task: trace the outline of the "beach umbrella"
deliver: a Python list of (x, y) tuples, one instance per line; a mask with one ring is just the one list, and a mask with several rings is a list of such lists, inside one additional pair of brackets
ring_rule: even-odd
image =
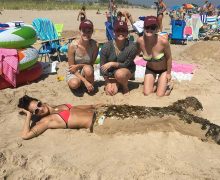
[(189, 3), (192, 5), (196, 8), (197, 8), (199, 7), (200, 6), (194, 3)]
[(184, 8), (187, 9), (191, 9), (196, 8), (191, 4), (184, 4)]
[(181, 8), (181, 6), (177, 5), (173, 5), (175, 6), (171, 6), (170, 9), (171, 11), (175, 11)]

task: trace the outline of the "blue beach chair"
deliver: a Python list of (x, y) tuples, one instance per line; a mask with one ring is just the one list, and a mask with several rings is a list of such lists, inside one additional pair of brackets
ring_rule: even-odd
[(108, 40), (113, 40), (115, 38), (113, 28), (112, 23), (108, 21), (105, 22), (106, 32), (106, 36)]
[(184, 29), (186, 25), (186, 22), (183, 20), (173, 20), (171, 21), (172, 27), (172, 32), (171, 39), (171, 43), (179, 43), (184, 44), (186, 40), (184, 37)]
[(42, 45), (39, 50), (39, 54), (41, 55), (41, 61), (44, 55), (45, 59), (46, 62), (46, 57), (48, 57), (50, 63), (52, 61), (50, 56), (56, 53), (57, 53), (58, 61), (60, 61), (60, 50), (61, 46), (60, 41), (61, 41), (59, 38), (55, 28), (53, 22), (46, 18), (35, 18), (32, 23), (32, 24), (35, 29), (37, 33), (38, 38), (42, 41)]

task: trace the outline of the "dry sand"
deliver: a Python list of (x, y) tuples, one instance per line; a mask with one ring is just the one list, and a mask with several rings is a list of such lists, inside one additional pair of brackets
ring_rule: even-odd
[[(51, 104), (71, 103), (75, 105), (100, 103), (109, 104), (119, 104), (139, 105), (149, 107), (160, 107), (167, 106), (180, 99), (190, 96), (194, 96), (202, 103), (204, 110), (196, 114), (220, 126), (220, 83), (220, 42), (190, 42), (187, 46), (177, 45), (171, 45), (173, 59), (182, 63), (195, 63), (199, 66), (191, 81), (175, 82), (174, 90), (169, 97), (158, 98), (155, 94), (145, 97), (142, 93), (143, 85), (139, 82), (134, 82), (130, 84), (132, 88), (130, 95), (125, 97), (120, 93), (113, 97), (106, 96), (103, 90), (102, 82), (98, 82), (98, 91), (93, 97), (86, 93), (79, 97), (75, 96), (68, 88), (65, 81), (57, 82), (57, 75), (44, 76), (40, 81), (14, 89), (1, 90), (0, 97), (0, 179), (107, 179), (111, 180), (118, 179), (220, 179), (220, 146), (212, 142), (202, 142), (201, 138), (205, 134), (195, 125), (175, 123), (180, 120), (175, 116), (168, 116), (163, 118), (153, 117), (148, 119), (147, 123), (142, 120), (129, 120), (114, 122), (109, 119), (103, 127), (98, 127), (93, 135), (85, 130), (74, 130), (68, 129), (60, 130), (47, 130), (42, 136), (24, 142), (19, 136), (24, 122), (24, 116), (18, 115), (17, 103), (19, 98), (26, 93)], [(48, 17), (56, 23), (63, 23), (67, 34), (77, 30), (79, 24), (76, 20), (78, 11), (31, 11), (23, 10), (11, 11), (5, 10), (0, 17), (1, 22), (20, 20), (31, 23), (34, 17)], [(93, 20), (96, 30), (93, 38), (100, 40), (105, 39), (104, 28), (104, 15), (96, 15), (95, 11), (89, 10), (86, 15)], [(135, 19), (141, 15), (155, 14), (154, 10), (130, 9)], [(65, 75), (66, 61), (58, 65), (58, 75)], [(165, 16), (164, 28), (169, 32), (169, 18)]]

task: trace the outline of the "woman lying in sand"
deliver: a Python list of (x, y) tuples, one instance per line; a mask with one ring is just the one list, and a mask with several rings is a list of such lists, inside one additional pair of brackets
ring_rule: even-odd
[[(167, 107), (146, 107), (142, 106), (120, 105), (95, 105), (73, 106), (69, 104), (64, 104), (53, 107), (46, 103), (43, 103), (37, 99), (35, 99), (26, 95), (19, 99), (18, 107), (23, 109), (20, 111), (27, 115), (22, 132), (22, 139), (30, 139), (39, 135), (48, 129), (63, 129), (68, 128), (72, 129), (89, 128), (92, 133), (94, 126), (99, 125), (104, 123), (105, 118), (112, 122), (123, 120), (123, 123), (128, 123), (124, 126), (129, 127), (129, 122), (124, 119), (130, 118), (131, 123), (131, 127), (135, 132), (135, 128), (138, 128), (138, 123), (143, 129), (145, 133), (158, 122), (163, 130), (175, 129), (185, 134), (196, 136), (204, 140), (209, 137), (218, 144), (220, 144), (220, 126), (214, 124), (205, 119), (192, 114), (203, 108), (201, 103), (195, 97), (187, 97), (186, 99), (180, 100)], [(116, 130), (113, 123), (104, 133), (108, 133), (111, 131), (123, 131), (123, 127), (118, 125)], [(39, 120), (35, 122), (31, 119), (34, 115)], [(170, 117), (162, 121), (163, 116)], [(154, 121), (150, 120), (150, 117), (156, 117)], [(192, 124), (190, 127), (185, 125), (187, 123)], [(135, 127), (133, 121), (137, 122)], [(201, 126), (195, 126), (195, 124), (200, 124)], [(142, 127), (146, 125), (146, 129)], [(205, 133), (201, 132), (205, 129)]]
[(94, 84), (94, 70), (93, 66), (95, 61), (98, 54), (98, 45), (96, 41), (91, 38), (94, 30), (93, 24), (90, 20), (86, 20), (81, 22), (79, 28), (81, 36), (79, 39), (76, 39), (72, 41), (68, 48), (68, 60), (69, 68), (67, 72), (67, 82), (70, 88), (70, 89), (74, 90), (79, 88), (82, 84), (84, 84), (88, 92), (92, 92), (94, 89), (93, 82)]
[[(70, 104), (64, 104), (56, 106), (53, 107), (46, 103), (43, 103), (39, 100), (26, 95), (19, 99), (19, 102), (18, 107), (21, 108), (21, 112), (27, 114), (26, 119), (23, 128), (21, 137), (24, 139), (30, 139), (35, 137), (41, 134), (48, 129), (63, 129), (67, 128), (74, 129), (86, 128), (90, 128), (95, 117), (95, 106), (91, 105), (73, 106)], [(36, 124), (32, 121), (32, 117), (36, 117), (34, 118), (37, 119)]]
[(134, 75), (136, 68), (135, 64), (134, 63), (134, 57), (135, 59), (137, 53), (137, 49), (136, 44), (128, 40), (128, 27), (126, 22), (122, 21), (115, 21), (114, 26), (115, 40), (110, 41), (104, 44), (101, 50), (100, 55), (100, 59), (101, 73), (103, 76), (105, 80), (105, 91), (107, 95), (111, 95), (112, 96), (118, 93), (119, 84), (122, 88), (123, 92), (123, 94), (127, 94), (129, 93), (128, 84), (128, 80), (132, 78)]
[[(144, 80), (144, 87), (143, 91), (144, 95), (148, 95), (156, 91), (156, 94), (159, 96), (169, 95), (171, 91), (172, 87), (170, 82), (171, 80), (171, 75), (172, 59), (170, 46), (167, 38), (166, 38), (162, 36), (158, 35), (158, 29), (159, 27), (157, 18), (154, 16), (147, 16), (144, 21), (144, 32), (143, 36), (138, 39), (137, 41), (140, 51), (142, 51), (144, 60), (148, 61), (147, 62)], [(157, 75), (159, 75), (157, 83), (157, 86), (155, 86), (155, 80)]]

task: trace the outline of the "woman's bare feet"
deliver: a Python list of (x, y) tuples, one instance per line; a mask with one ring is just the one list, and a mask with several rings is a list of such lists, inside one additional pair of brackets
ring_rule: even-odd
[(124, 87), (123, 86), (122, 91), (124, 95), (129, 95), (130, 93), (129, 89), (126, 85), (126, 87)]

